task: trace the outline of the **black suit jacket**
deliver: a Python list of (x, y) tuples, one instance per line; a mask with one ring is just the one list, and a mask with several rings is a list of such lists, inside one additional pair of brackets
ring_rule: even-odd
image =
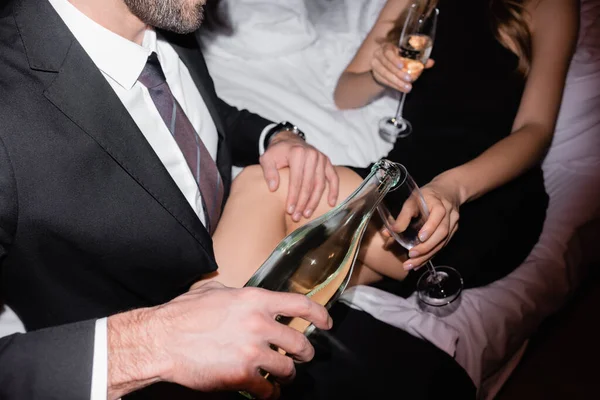
[[(0, 341), (0, 398), (85, 398), (89, 393), (94, 319), (130, 309), (163, 303), (184, 292), (203, 275), (216, 269), (210, 236), (104, 77), (46, 0), (14, 0), (4, 6), (0, 14), (0, 293), (6, 303), (14, 309), (29, 331), (81, 321), (86, 322), (40, 333), (7, 338)], [(246, 111), (240, 111), (218, 99), (201, 53), (193, 36), (166, 35), (188, 68), (217, 127), (219, 140), (217, 164), (228, 189), (232, 164), (247, 165), (258, 161), (258, 137), (269, 121)], [(27, 384), (43, 376), (55, 383), (47, 388)], [(28, 356), (18, 349), (28, 348)]]

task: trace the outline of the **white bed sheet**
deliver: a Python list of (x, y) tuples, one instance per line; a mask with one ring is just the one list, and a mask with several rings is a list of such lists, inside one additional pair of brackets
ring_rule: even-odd
[[(206, 49), (205, 56), (219, 96), (235, 106), (249, 109), (271, 119), (295, 121), (307, 134), (309, 142), (328, 154), (334, 163), (344, 165), (365, 166), (390, 150), (391, 146), (376, 135), (374, 127), (383, 114), (393, 113), (395, 100), (385, 97), (362, 109), (342, 111), (336, 109), (332, 96), (337, 79), (360, 44), (385, 1), (381, 0), (346, 0), (353, 7), (347, 7), (338, 0), (323, 0), (307, 1), (305, 6), (303, 0), (242, 0), (227, 2), (236, 33), (229, 37), (205, 38)], [(287, 25), (274, 23), (281, 19), (288, 21)], [(284, 41), (289, 41), (290, 47), (285, 46)]]
[[(525, 342), (543, 319), (561, 307), (582, 278), (586, 258), (598, 258), (597, 247), (583, 245), (600, 236), (600, 65), (599, 0), (582, 0), (582, 24), (578, 49), (571, 66), (554, 142), (543, 167), (550, 200), (547, 219), (539, 242), (525, 262), (510, 275), (486, 287), (467, 290), (451, 314), (442, 316), (422, 311), (414, 296), (405, 300), (369, 287), (348, 289), (342, 300), (414, 335), (428, 340), (455, 357), (473, 379), (482, 398), (494, 394), (518, 362)], [(333, 91), (337, 78), (352, 57), (376, 18), (385, 0), (236, 0), (228, 7), (237, 31), (230, 37), (206, 38), (206, 58), (219, 95), (231, 104), (254, 111), (274, 120), (291, 120), (307, 132), (309, 141), (330, 156), (335, 163), (364, 166), (386, 154), (391, 146), (378, 138), (376, 127), (381, 116), (393, 113), (397, 101), (392, 97), (384, 97), (360, 110), (338, 111), (333, 104)], [(286, 26), (267, 23), (280, 17), (282, 13), (291, 13), (295, 18), (284, 17), (285, 21), (293, 21), (294, 41), (287, 52), (283, 43)], [(240, 3), (249, 6), (235, 10)], [(260, 4), (260, 13), (253, 10)]]

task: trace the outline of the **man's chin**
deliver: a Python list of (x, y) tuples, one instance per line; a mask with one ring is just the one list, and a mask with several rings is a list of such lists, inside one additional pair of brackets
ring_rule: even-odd
[(203, 7), (204, 2), (202, 1), (196, 5), (198, 10), (195, 10), (195, 17), (196, 17), (194, 21), (186, 21), (185, 24), (182, 20), (178, 23), (167, 26), (161, 27), (159, 26), (158, 28), (178, 34), (188, 34), (194, 32), (199, 29), (202, 24), (204, 18)]
[(168, 27), (154, 27), (165, 31), (171, 32), (173, 33), (182, 35), (189, 34), (193, 32), (194, 32), (200, 28), (201, 24), (196, 25), (198, 26), (192, 27), (179, 27), (181, 26), (175, 27), (170, 26)]
[[(187, 34), (195, 31), (199, 29), (204, 18), (204, 0), (197, 0), (192, 4), (185, 2), (188, 0), (125, 0), (125, 3), (128, 7), (131, 13), (147, 25), (163, 30), (179, 34)], [(167, 10), (161, 15), (157, 14), (158, 8), (155, 2), (165, 1), (165, 7), (171, 7), (171, 10)]]

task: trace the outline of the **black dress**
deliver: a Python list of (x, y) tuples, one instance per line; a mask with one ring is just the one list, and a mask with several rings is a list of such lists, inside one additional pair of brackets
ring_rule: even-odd
[[(518, 57), (495, 40), (491, 27), (487, 0), (441, 0), (436, 38), (431, 56), (435, 61), (435, 66), (423, 72), (406, 99), (404, 115), (413, 125), (412, 135), (398, 140), (386, 158), (404, 164), (419, 186), (427, 184), (438, 174), (473, 159), (497, 142), (510, 134), (524, 88), (524, 79), (517, 71)], [(544, 222), (548, 199), (544, 186), (541, 166), (536, 166), (515, 180), (460, 207), (459, 229), (447, 245), (433, 259), (435, 264), (452, 266), (461, 272), (466, 288), (485, 285), (510, 273), (525, 259), (538, 239)], [(420, 272), (415, 270), (402, 284), (387, 280), (377, 285), (388, 290), (410, 294)], [(391, 194), (385, 201), (396, 215), (399, 211), (399, 205)], [(354, 168), (364, 178), (370, 169)]]

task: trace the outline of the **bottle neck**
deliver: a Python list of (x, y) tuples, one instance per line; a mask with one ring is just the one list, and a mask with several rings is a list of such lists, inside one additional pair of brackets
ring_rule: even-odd
[(357, 201), (364, 202), (364, 208), (367, 213), (371, 214), (387, 194), (402, 183), (405, 170), (402, 165), (383, 159), (373, 166), (370, 173), (363, 182), (347, 200), (349, 202), (353, 202)]

